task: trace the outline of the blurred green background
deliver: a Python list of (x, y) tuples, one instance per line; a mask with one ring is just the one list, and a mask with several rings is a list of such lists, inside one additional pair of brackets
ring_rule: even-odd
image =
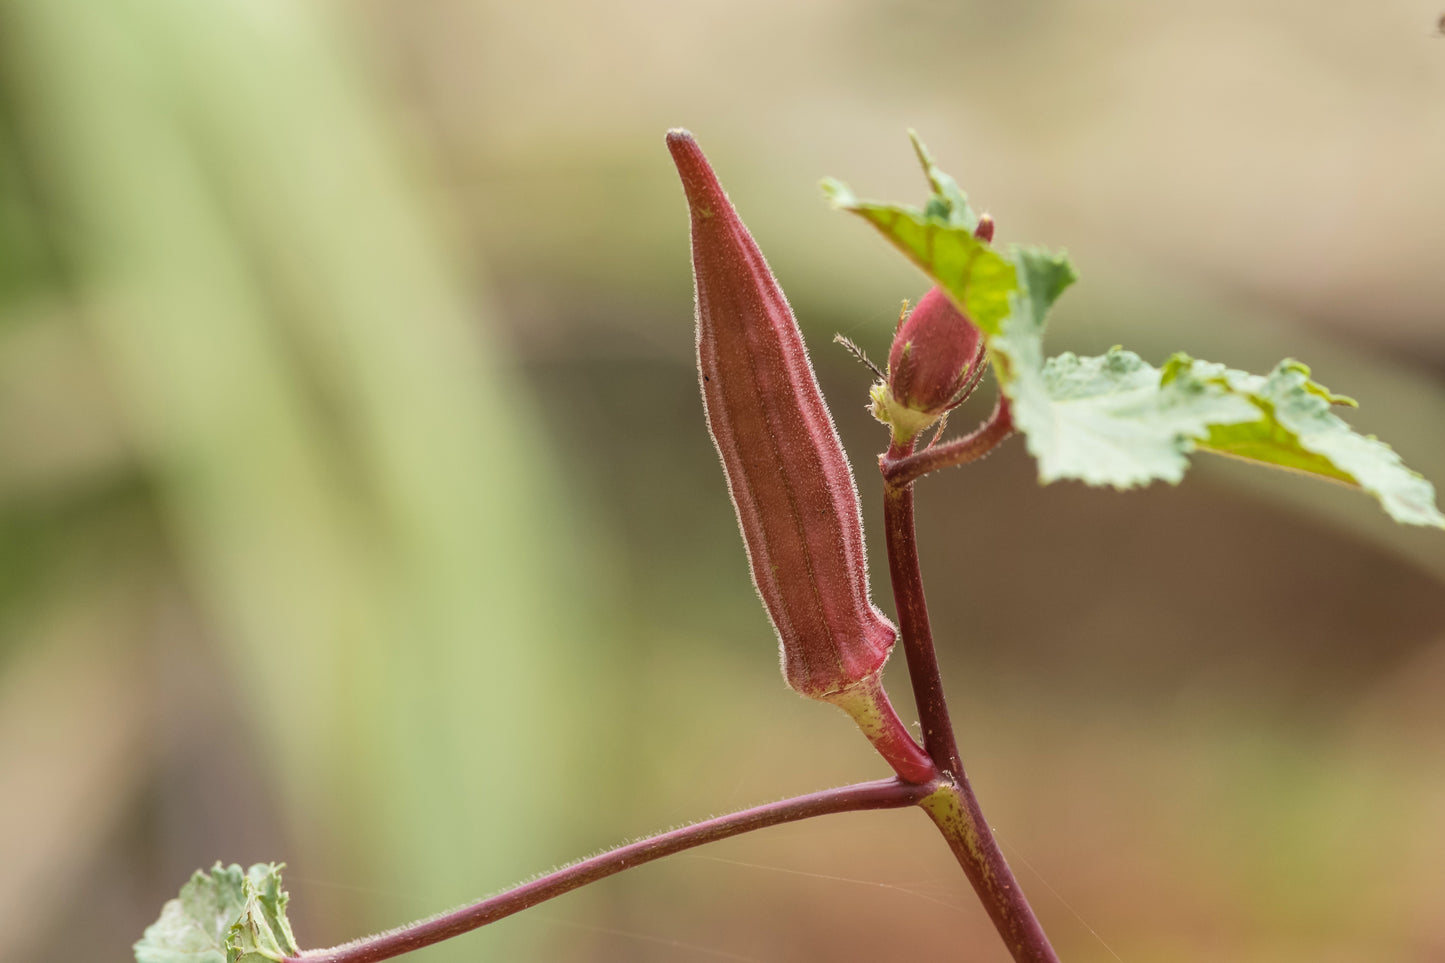
[[(0, 0), (0, 959), (118, 960), (196, 866), (285, 859), (298, 939), (317, 948), (457, 904), (620, 840), (756, 802), (885, 773), (843, 716), (788, 694), (751, 584), (694, 385), (686, 210), (661, 139), (670, 125), (694, 129), (794, 302), (859, 476), (876, 554), (878, 428), (865, 413), (867, 375), (828, 340), (838, 330), (883, 356), (899, 300), (922, 292), (922, 280), (863, 225), (826, 209), (815, 182), (831, 173), (872, 197), (923, 198), (903, 129), (913, 125), (1009, 239), (1068, 248), (1084, 279), (1057, 311), (1052, 347), (1096, 351), (1120, 341), (1158, 362), (1174, 348), (1259, 371), (1289, 353), (1364, 404), (1354, 423), (1391, 441), (1412, 466), (1445, 483), (1445, 181), (1445, 55), (1436, 2), (1213, 2), (656, 2)], [(924, 482), (919, 494), (923, 560), (961, 741), (986, 811), (1068, 961), (1429, 961), (1445, 954), (1445, 536), (1394, 527), (1368, 498), (1323, 484), (1205, 461), (1180, 486), (1124, 495), (1066, 485), (1041, 490), (1017, 441), (983, 464)], [(417, 956), (416, 960), (776, 960), (1007, 959), (950, 856), (916, 812), (835, 817), (764, 832), (644, 868)], [(875, 553), (875, 597), (891, 606)]]

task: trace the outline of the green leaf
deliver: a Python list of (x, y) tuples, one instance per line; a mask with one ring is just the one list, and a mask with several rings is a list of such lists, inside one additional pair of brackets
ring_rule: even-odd
[(233, 923), (239, 919), (245, 908), (244, 888), (245, 876), (237, 864), (225, 869), (218, 862), (210, 874), (198, 870), (182, 888), (179, 897), (166, 903), (157, 922), (147, 928), (143, 937), (134, 947), (136, 963), (226, 963), (225, 945)]
[(260, 963), (264, 960), (278, 961), (299, 952), (284, 910), (290, 897), (281, 887), (280, 864), (255, 864), (247, 872), (246, 903), (244, 911), (231, 928), (228, 940), (228, 963)]
[(1072, 478), (1091, 484), (1130, 488), (1161, 479), (1176, 484), (1182, 477), (1195, 439), (1208, 433), (1212, 425), (1254, 420), (1260, 416), (1254, 407), (1214, 384), (1181, 380), (1161, 390), (1160, 372), (1133, 353), (1117, 348), (1100, 357), (1080, 358), (1069, 352), (1049, 360), (1041, 370), (1026, 371), (1011, 385), (1014, 424), (1025, 434), (1027, 446), (1039, 463), (1041, 482)]
[(1000, 335), (989, 342), (1011, 406), (1014, 425), (1024, 434), (1028, 449), (1039, 462), (1041, 482), (1075, 478), (1090, 484), (1130, 488), (1162, 479), (1176, 484), (1183, 476), (1194, 438), (1206, 433), (1212, 424), (1227, 424), (1258, 419), (1257, 409), (1217, 385), (1181, 380), (1164, 390), (1160, 372), (1133, 353), (1116, 347), (1102, 357), (1081, 358), (1069, 352), (1044, 362), (1043, 335), (1047, 310), (1077, 276), (1066, 257), (1035, 248), (1016, 247), (1012, 252), (1022, 284), (1011, 300), (1011, 312)]
[(1042, 369), (1044, 364), (1043, 335), (1047, 312), (1062, 293), (1077, 280), (1077, 276), (1066, 255), (1053, 253), (1037, 247), (1013, 246), (1009, 254), (1015, 263), (1018, 288), (1010, 296), (1009, 313), (997, 334), (984, 333), (1002, 382), (1008, 383)]
[(1161, 480), (1177, 484), (1188, 465), (1188, 454), (1198, 449), (1343, 482), (1373, 494), (1391, 517), (1402, 523), (1445, 528), (1445, 518), (1436, 508), (1431, 483), (1404, 466), (1395, 451), (1373, 437), (1360, 436), (1330, 410), (1332, 405), (1356, 405), (1309, 379), (1309, 368), (1287, 358), (1267, 376), (1252, 375), (1178, 354), (1161, 370), (1117, 346), (1104, 356), (1083, 358), (1068, 352), (1045, 361), (1043, 339), (1047, 311), (1077, 276), (1066, 256), (1027, 246), (1011, 246), (1006, 257), (971, 236), (977, 220), (953, 179), (937, 169), (923, 144), (909, 132), (934, 192), (925, 209), (857, 199), (847, 187), (830, 179), (823, 187), (836, 206), (862, 216), (948, 293), (983, 332), (1016, 427), (1039, 464), (1041, 482), (1075, 478), (1089, 484), (1130, 488)]
[(1014, 265), (972, 234), (978, 221), (953, 179), (936, 168), (921, 141), (914, 137), (914, 144), (934, 192), (924, 211), (908, 206), (861, 200), (842, 182), (829, 178), (820, 185), (835, 207), (855, 213), (866, 220), (949, 293), (971, 320), (987, 335), (996, 335), (1009, 312), (1009, 297), (1019, 288)]
[(134, 945), (135, 963), (259, 963), (280, 960), (300, 954), (284, 912), (288, 897), (280, 885), (280, 864), (255, 864), (246, 872), (236, 863), (224, 868), (218, 861), (209, 874), (198, 870), (180, 891), (179, 897), (166, 903), (158, 920), (146, 929), (143, 938)]
[(1168, 385), (1187, 377), (1224, 386), (1256, 407), (1261, 415), (1257, 420), (1229, 425), (1213, 425), (1198, 447), (1207, 451), (1333, 479), (1363, 489), (1376, 497), (1390, 517), (1407, 524), (1445, 528), (1445, 517), (1436, 507), (1432, 483), (1406, 467), (1391, 447), (1372, 436), (1362, 436), (1331, 411), (1332, 405), (1357, 406), (1353, 399), (1334, 393), (1311, 379), (1308, 366), (1286, 358), (1267, 376), (1254, 375), (1178, 354), (1167, 363), (1161, 379)]

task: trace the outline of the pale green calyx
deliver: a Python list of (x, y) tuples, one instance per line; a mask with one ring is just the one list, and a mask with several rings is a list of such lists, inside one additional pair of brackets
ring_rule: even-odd
[(871, 410), (874, 418), (891, 429), (893, 442), (904, 444), (913, 439), (921, 432), (937, 422), (941, 416), (915, 409), (896, 401), (886, 381), (878, 381), (870, 388)]

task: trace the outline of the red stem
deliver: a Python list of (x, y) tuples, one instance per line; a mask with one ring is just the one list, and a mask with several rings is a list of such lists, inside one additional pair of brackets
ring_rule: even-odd
[(938, 469), (960, 465), (979, 459), (988, 454), (1012, 433), (1013, 427), (1008, 400), (1001, 394), (990, 417), (969, 435), (914, 453), (912, 443), (904, 446), (894, 445), (880, 461), (885, 483), (891, 487), (905, 487), (925, 474)]
[(913, 806), (938, 788), (936, 784), (920, 786), (893, 779), (849, 785), (776, 802), (698, 823), (627, 845), (579, 862), (480, 902), (376, 936), (329, 949), (303, 952), (300, 957), (287, 959), (283, 963), (368, 963), (389, 959), (454, 937), (632, 867), (685, 850), (763, 828), (828, 814)]
[(953, 852), (1016, 963), (1061, 963), (1002, 853), (964, 773), (960, 771), (953, 782), (943, 786), (921, 804), (933, 820)]
[[(990, 420), (965, 439), (913, 454), (913, 443), (894, 444), (880, 461), (885, 479), (885, 526), (890, 573), (898, 613), (900, 630), (924, 735), (924, 747), (948, 781), (921, 803), (944, 836), (1017, 963), (1058, 963), (1057, 957), (1007, 863), (985, 819), (964, 770), (948, 712), (927, 609), (917, 550), (912, 481), (930, 469), (981, 458), (1011, 431), (1006, 402), (1002, 398)], [(942, 451), (942, 458), (928, 457)]]
[[(888, 559), (901, 636), (923, 734), (924, 749), (946, 776), (953, 777), (963, 771), (948, 710), (932, 635), (918, 560), (914, 519), (914, 499), (911, 485), (897, 486), (885, 484), (885, 527)], [(912, 451), (912, 441), (889, 449), (889, 459), (906, 456)]]
[(940, 776), (933, 761), (919, 745), (897, 714), (882, 685), (880, 675), (876, 674), (860, 684), (825, 699), (848, 713), (880, 754), (905, 781), (916, 784), (934, 783)]

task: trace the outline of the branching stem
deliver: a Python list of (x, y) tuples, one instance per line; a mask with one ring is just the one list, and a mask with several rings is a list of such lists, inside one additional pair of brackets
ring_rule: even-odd
[[(449, 939), (627, 869), (685, 850), (763, 828), (828, 814), (919, 805), (934, 821), (960, 863), (1017, 963), (1059, 963), (986, 823), (963, 768), (945, 698), (926, 605), (917, 552), (912, 483), (928, 471), (973, 461), (987, 454), (1013, 431), (1007, 400), (1001, 396), (991, 416), (969, 436), (916, 452), (913, 440), (893, 444), (879, 462), (885, 484), (885, 524), (890, 572), (898, 611), (901, 634), (924, 735), (924, 757), (904, 734), (910, 753), (900, 751), (886, 726), (870, 736), (894, 765), (917, 782), (896, 779), (857, 784), (767, 804), (644, 839), (579, 862), (479, 902), (369, 938), (325, 950), (309, 951), (284, 963), (376, 963)], [(869, 734), (870, 715), (859, 722)]]
[(887, 486), (900, 488), (905, 487), (923, 475), (938, 469), (965, 464), (985, 456), (1012, 433), (1013, 425), (1007, 399), (1000, 395), (993, 412), (975, 431), (966, 436), (915, 452), (911, 443), (901, 446), (895, 444), (879, 462)]
[(949, 845), (1016, 963), (1061, 963), (1006, 861), (974, 795), (966, 775), (960, 770), (953, 781), (942, 786), (921, 803)]
[(635, 842), (571, 865), (500, 894), (462, 908), (379, 935), (329, 949), (304, 952), (300, 957), (288, 959), (284, 963), (372, 963), (408, 953), (475, 929), (618, 872), (695, 847), (767, 827), (835, 813), (898, 808), (916, 805), (939, 788), (937, 783), (922, 786), (892, 779), (850, 785), (780, 801), (705, 821)]

